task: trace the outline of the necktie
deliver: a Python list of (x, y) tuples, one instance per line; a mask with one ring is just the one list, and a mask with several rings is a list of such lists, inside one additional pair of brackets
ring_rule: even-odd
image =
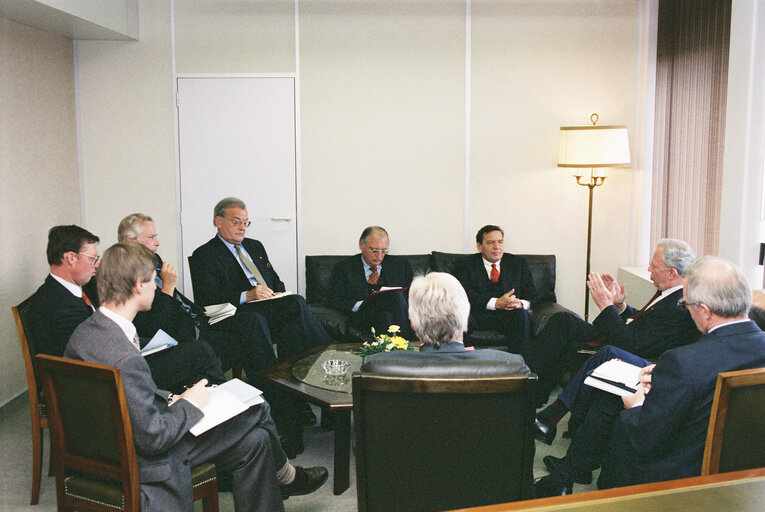
[(136, 333), (131, 341), (132, 343), (139, 351), (140, 353), (140, 345), (138, 337)]
[(246, 256), (242, 249), (240, 245), (236, 245), (237, 252), (240, 259), (246, 268), (251, 272), (253, 276), (259, 284), (266, 286), (266, 282), (256, 265)]
[(82, 293), (82, 298), (87, 305), (93, 310), (94, 310), (94, 308), (91, 302), (83, 290)]
[(490, 279), (492, 283), (497, 283), (499, 279), (499, 272), (496, 267), (496, 264), (492, 264), (491, 267)]
[(370, 266), (371, 273), (368, 279), (368, 284), (372, 285), (372, 286), (376, 285), (379, 279), (379, 274), (376, 266)]
[(650, 304), (657, 298), (661, 295), (661, 291), (657, 291), (641, 309), (636, 313), (630, 317), (629, 318), (633, 320), (635, 319), (644, 313)]

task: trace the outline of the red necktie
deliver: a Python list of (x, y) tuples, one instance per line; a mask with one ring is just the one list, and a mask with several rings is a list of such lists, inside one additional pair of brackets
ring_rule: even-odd
[(94, 310), (93, 306), (91, 302), (83, 290), (82, 293), (82, 298), (87, 305), (92, 309)]
[(496, 264), (493, 263), (491, 266), (492, 267), (490, 275), (490, 279), (492, 283), (497, 283), (499, 279), (499, 272), (496, 267)]
[(376, 266), (372, 266), (370, 267), (371, 273), (368, 279), (368, 284), (373, 286), (376, 285), (379, 279), (379, 274)]

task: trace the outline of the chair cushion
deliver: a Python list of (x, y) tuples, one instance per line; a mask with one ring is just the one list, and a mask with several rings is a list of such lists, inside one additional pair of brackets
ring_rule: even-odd
[(518, 362), (506, 360), (472, 359), (464, 360), (430, 360), (392, 359), (386, 358), (384, 359), (373, 359), (363, 364), (361, 368), (361, 372), (373, 373), (381, 375), (422, 377), (433, 377), (504, 376), (517, 374)]

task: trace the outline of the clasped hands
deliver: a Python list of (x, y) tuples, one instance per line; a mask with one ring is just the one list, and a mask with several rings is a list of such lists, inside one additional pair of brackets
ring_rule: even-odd
[(587, 284), (591, 297), (601, 311), (612, 305), (616, 307), (617, 311), (621, 314), (626, 308), (626, 294), (624, 285), (619, 285), (614, 277), (608, 273), (598, 274), (593, 272), (589, 274)]
[(507, 310), (522, 309), (523, 305), (522, 301), (514, 295), (514, 289), (512, 289), (497, 299), (494, 306), (496, 310)]

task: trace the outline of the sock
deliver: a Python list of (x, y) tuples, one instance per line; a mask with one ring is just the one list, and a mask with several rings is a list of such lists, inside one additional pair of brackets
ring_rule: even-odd
[(559, 400), (557, 399), (537, 414), (537, 419), (544, 424), (551, 426), (556, 426), (564, 416), (568, 413), (568, 408)]
[(283, 467), (276, 472), (276, 476), (277, 480), (280, 485), (286, 485), (290, 484), (294, 481), (296, 474), (295, 467), (288, 462), (286, 462)]

